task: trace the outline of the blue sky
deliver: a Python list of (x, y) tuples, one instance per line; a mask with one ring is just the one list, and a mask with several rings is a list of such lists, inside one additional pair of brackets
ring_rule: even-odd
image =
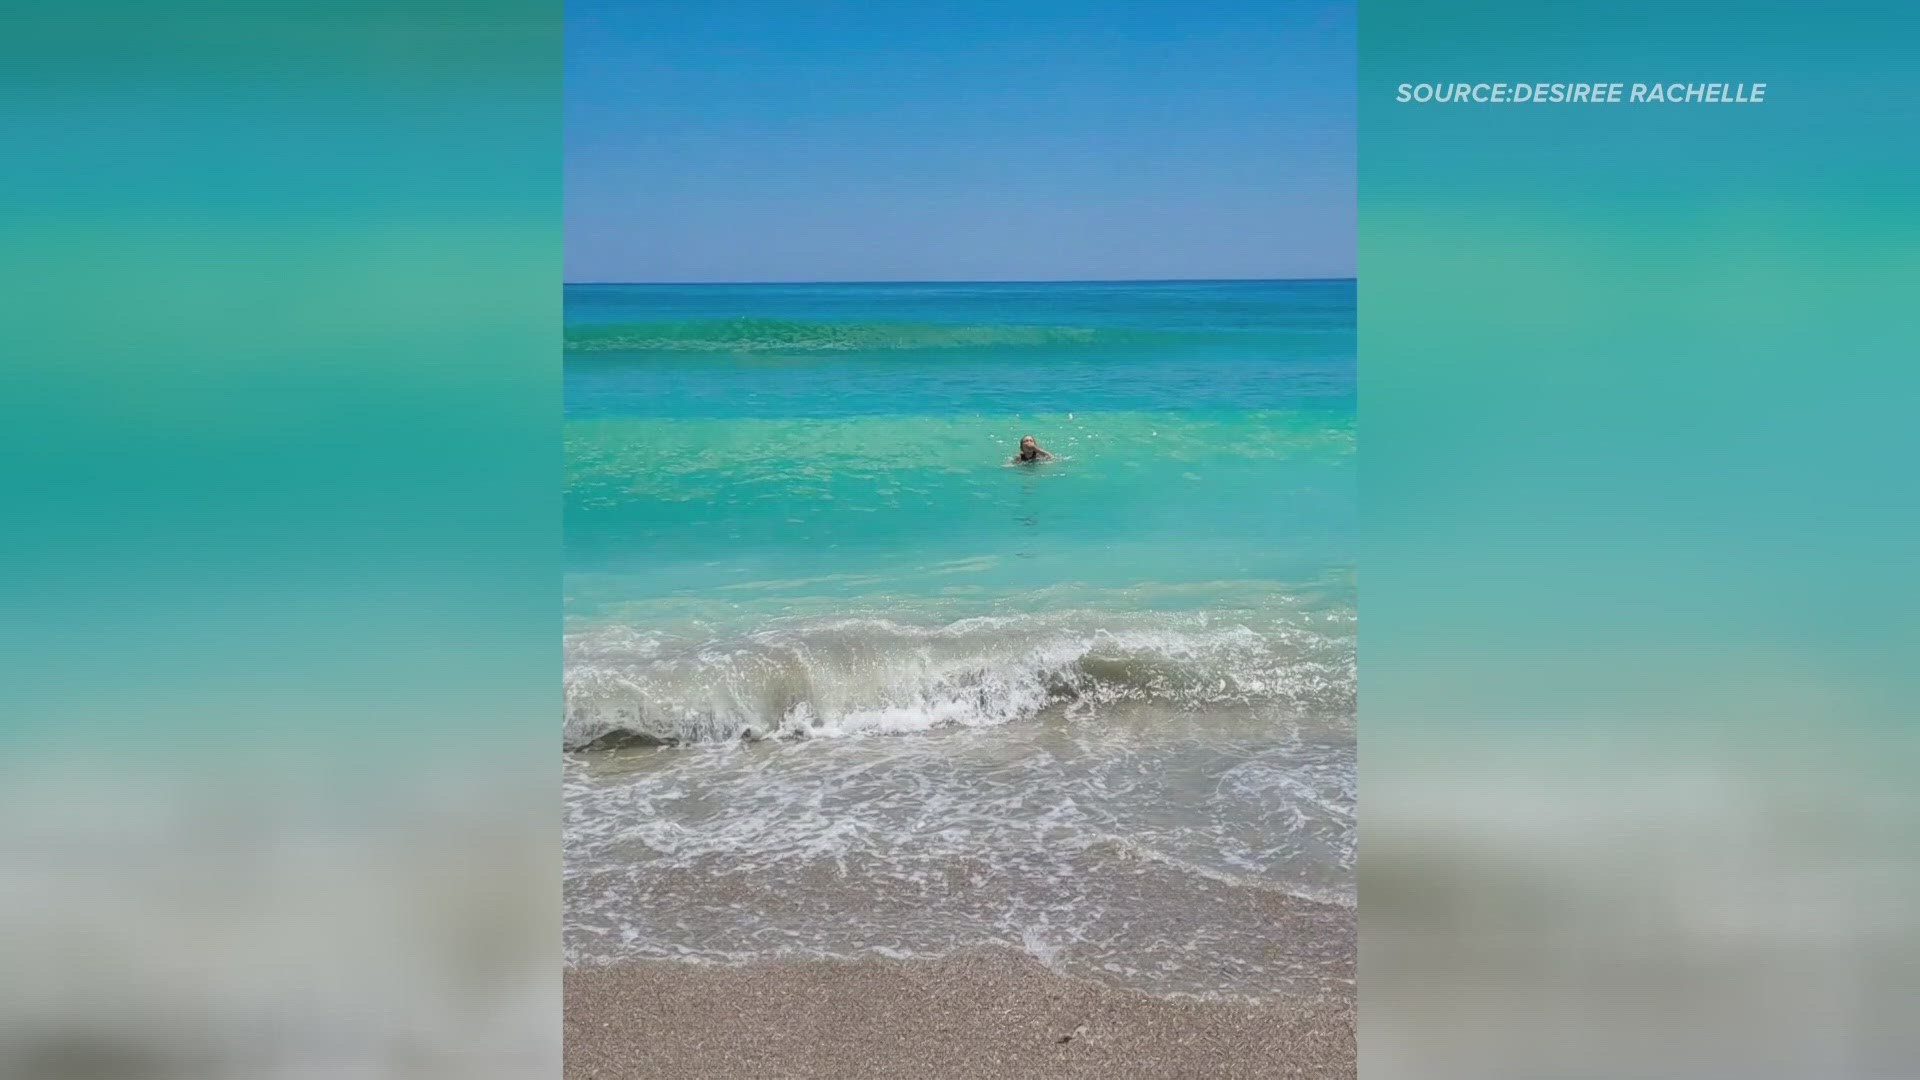
[(995, 280), (1352, 276), (1355, 264), (1355, 2), (971, 2), (739, 0), (569, 0), (566, 9), (566, 276), (569, 281), (774, 281)]

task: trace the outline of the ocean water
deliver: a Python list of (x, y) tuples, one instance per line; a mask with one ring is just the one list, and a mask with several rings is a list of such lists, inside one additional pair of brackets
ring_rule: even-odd
[[(1349, 987), (1353, 963), (1354, 737), (1354, 286), (1337, 281), (723, 286), (569, 286), (566, 293), (566, 953), (574, 964), (653, 956), (730, 963), (780, 956), (926, 955), (973, 947), (1021, 948), (1059, 970), (1161, 993), (1248, 997)], [(1008, 462), (1021, 434), (1033, 434), (1057, 460), (1021, 466)]]

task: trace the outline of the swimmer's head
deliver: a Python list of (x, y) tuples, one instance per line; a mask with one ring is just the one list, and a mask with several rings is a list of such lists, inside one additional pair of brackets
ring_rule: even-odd
[(1037, 442), (1034, 436), (1029, 434), (1022, 437), (1020, 441), (1019, 445), (1022, 450), (1037, 449)]

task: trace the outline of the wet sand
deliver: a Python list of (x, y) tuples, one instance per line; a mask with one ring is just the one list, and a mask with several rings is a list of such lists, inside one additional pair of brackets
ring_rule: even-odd
[(1027, 956), (1010, 952), (982, 952), (939, 960), (787, 961), (728, 967), (645, 960), (566, 972), (565, 1075), (570, 1080), (626, 1080), (630, 1078), (966, 1078), (970, 1080), (1071, 1078), (1348, 1078), (1356, 1076), (1353, 997), (1289, 998), (1256, 1005), (1163, 999), (1052, 973)]

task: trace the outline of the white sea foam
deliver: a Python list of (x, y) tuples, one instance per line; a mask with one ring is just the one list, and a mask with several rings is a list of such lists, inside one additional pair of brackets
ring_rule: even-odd
[(1032, 722), (992, 728), (954, 727), (912, 738), (771, 740), (573, 757), (567, 789), (567, 955), (574, 964), (641, 955), (736, 963), (782, 956), (934, 955), (983, 945), (1020, 949), (1058, 970), (1169, 993), (1242, 994), (1321, 989), (1350, 975), (1350, 950), (1338, 946), (1351, 927), (1353, 836), (1351, 731), (1313, 727), (1308, 735), (1249, 709), (1184, 714), (1152, 703), (1126, 703), (1073, 717), (1056, 710)]

